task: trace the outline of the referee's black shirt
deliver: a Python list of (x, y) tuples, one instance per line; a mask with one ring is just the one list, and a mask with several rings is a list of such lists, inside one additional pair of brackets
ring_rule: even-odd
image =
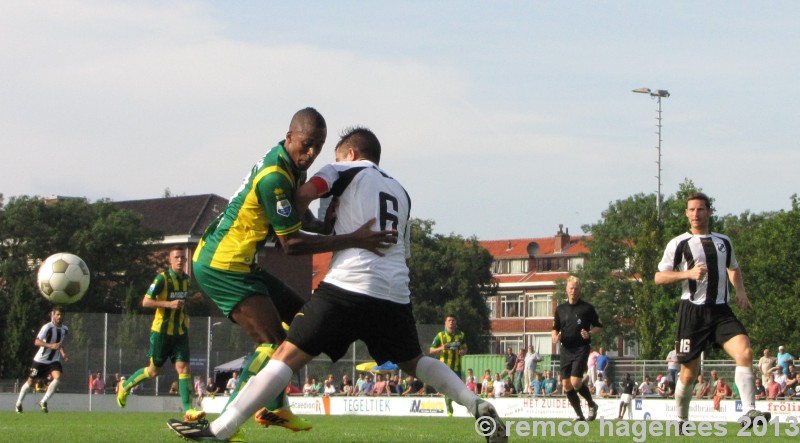
[(581, 330), (589, 330), (594, 326), (602, 327), (597, 313), (593, 305), (587, 303), (582, 300), (578, 300), (574, 305), (567, 302), (558, 306), (555, 313), (553, 329), (561, 334), (560, 340), (563, 347), (568, 348), (576, 348), (584, 346), (588, 346), (591, 342), (590, 338), (584, 339), (581, 335)]

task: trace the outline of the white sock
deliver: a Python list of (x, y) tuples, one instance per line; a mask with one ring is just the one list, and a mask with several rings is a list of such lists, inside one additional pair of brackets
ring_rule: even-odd
[(478, 398), (473, 392), (466, 388), (465, 383), (448, 367), (440, 361), (424, 355), (418, 362), (415, 372), (419, 379), (435, 388), (440, 393), (451, 398), (458, 403), (466, 407), (473, 416), (476, 414), (476, 401)]
[(57, 387), (60, 381), (61, 380), (55, 379), (51, 381), (46, 392), (41, 401), (42, 402), (46, 402), (54, 394)]
[(734, 380), (739, 390), (743, 408), (745, 412), (755, 409), (755, 387), (754, 383), (755, 379), (754, 375), (750, 367), (737, 366), (735, 369)]
[(23, 401), (25, 397), (30, 389), (30, 385), (26, 382), (27, 383), (23, 383), (22, 387), (21, 387), (17, 402), (17, 404), (22, 404)]
[(685, 386), (678, 376), (675, 390), (676, 414), (679, 421), (688, 421), (689, 407), (692, 396), (692, 386)]
[(227, 407), (224, 413), (211, 423), (210, 429), (217, 438), (226, 440), (233, 436), (240, 426), (266, 404), (276, 398), (286, 387), (293, 373), (292, 369), (283, 362), (271, 359), (265, 367), (249, 380), (236, 397)]

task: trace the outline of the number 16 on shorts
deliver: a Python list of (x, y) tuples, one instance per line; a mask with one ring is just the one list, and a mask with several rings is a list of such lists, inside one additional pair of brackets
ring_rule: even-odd
[(677, 353), (686, 354), (690, 352), (691, 350), (691, 340), (689, 339), (681, 339), (677, 341), (677, 344), (676, 349)]

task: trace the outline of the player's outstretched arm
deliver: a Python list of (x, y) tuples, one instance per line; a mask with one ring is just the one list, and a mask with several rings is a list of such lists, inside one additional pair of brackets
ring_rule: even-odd
[(397, 242), (397, 230), (387, 230), (375, 231), (371, 229), (376, 220), (372, 218), (355, 231), (348, 234), (328, 236), (314, 235), (307, 234), (300, 231), (278, 237), (284, 252), (288, 255), (299, 255), (342, 250), (352, 248), (359, 248), (368, 250), (380, 256), (384, 256), (381, 250), (389, 247)]

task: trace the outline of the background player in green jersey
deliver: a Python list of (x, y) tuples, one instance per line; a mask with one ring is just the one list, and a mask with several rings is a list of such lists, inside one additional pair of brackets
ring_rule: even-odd
[[(440, 354), (439, 360), (451, 369), (461, 378), (462, 376), (462, 356), (467, 353), (467, 346), (465, 342), (465, 336), (464, 332), (457, 329), (457, 318), (453, 315), (448, 315), (445, 320), (445, 330), (439, 332), (435, 337), (429, 350), (430, 355)], [(448, 416), (453, 416), (452, 398), (446, 397), (445, 398)]]
[(156, 377), (168, 359), (173, 360), (179, 379), (179, 390), (186, 421), (193, 421), (203, 418), (204, 412), (192, 408), (193, 390), (189, 365), (190, 359), (188, 333), (189, 321), (185, 311), (185, 301), (202, 301), (202, 294), (198, 293), (189, 296), (190, 277), (185, 271), (187, 260), (187, 253), (183, 247), (178, 246), (172, 248), (169, 253), (169, 269), (157, 275), (142, 300), (142, 307), (156, 309), (150, 333), (149, 365), (138, 370), (123, 382), (117, 394), (118, 405), (124, 409), (130, 391), (133, 387), (146, 380)]
[[(306, 300), (275, 277), (256, 265), (254, 258), (268, 236), (275, 235), (286, 254), (310, 254), (352, 248), (362, 248), (381, 254), (378, 250), (396, 241), (396, 233), (392, 231), (372, 231), (373, 219), (352, 233), (343, 235), (310, 235), (300, 230), (322, 233), (330, 233), (330, 227), (319, 221), (306, 209), (298, 209), (294, 203), (296, 191), (306, 180), (306, 171), (318, 156), (327, 137), (327, 125), (321, 114), (313, 108), (306, 108), (294, 113), (284, 140), (268, 151), (252, 168), (224, 211), (207, 228), (193, 258), (194, 275), (203, 290), (229, 318), (240, 325), (257, 344), (257, 349), (242, 371), (239, 384), (229, 400), (228, 405), (251, 377), (267, 364), (273, 352), (286, 336), (282, 322), (289, 324)], [(265, 426), (278, 425), (297, 431), (311, 429), (308, 423), (292, 414), (283, 394), (256, 415), (256, 421)]]

